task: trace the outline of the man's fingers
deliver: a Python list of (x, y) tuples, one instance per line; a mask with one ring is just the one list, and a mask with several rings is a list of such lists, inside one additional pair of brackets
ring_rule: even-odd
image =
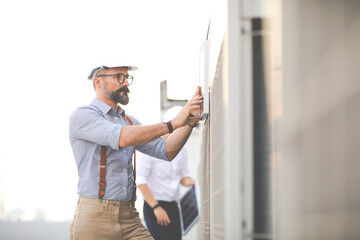
[(199, 95), (200, 95), (201, 91), (201, 87), (198, 86), (194, 94), (194, 96)]
[(202, 96), (202, 93), (201, 88), (199, 85), (196, 90), (194, 95), (192, 96), (194, 97), (198, 96)]
[(196, 91), (195, 94), (196, 95), (202, 95), (201, 86), (198, 86)]
[(193, 122), (201, 120), (203, 118), (200, 116), (195, 116), (193, 117), (188, 117), (189, 121)]
[(195, 95), (197, 96), (192, 96), (194, 97), (190, 100), (194, 100), (203, 99), (203, 96), (199, 95)]
[(199, 107), (202, 103), (203, 105), (203, 97), (198, 96), (200, 97), (195, 98), (190, 101), (189, 100), (189, 105), (190, 107), (194, 105), (199, 105)]

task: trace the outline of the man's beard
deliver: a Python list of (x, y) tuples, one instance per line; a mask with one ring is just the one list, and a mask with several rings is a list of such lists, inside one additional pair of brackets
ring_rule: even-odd
[[(119, 103), (123, 105), (127, 105), (129, 102), (129, 98), (128, 93), (130, 93), (129, 89), (127, 87), (123, 87), (117, 90), (112, 92), (108, 92), (106, 88), (104, 91), (105, 95), (112, 101), (115, 103)], [(124, 94), (122, 95), (119, 93), (124, 92)]]

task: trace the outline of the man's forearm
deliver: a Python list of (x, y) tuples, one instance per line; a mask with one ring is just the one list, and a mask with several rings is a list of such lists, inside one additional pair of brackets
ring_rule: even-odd
[(188, 139), (192, 131), (191, 127), (186, 125), (186, 126), (179, 128), (171, 134), (167, 140), (165, 149), (169, 160), (173, 160), (183, 147)]
[(162, 136), (167, 133), (168, 133), (168, 128), (165, 124), (161, 123), (157, 123), (159, 124), (147, 125), (135, 125), (123, 127), (121, 133), (119, 142), (119, 146), (121, 147), (132, 146), (136, 146), (144, 144), (149, 142)]

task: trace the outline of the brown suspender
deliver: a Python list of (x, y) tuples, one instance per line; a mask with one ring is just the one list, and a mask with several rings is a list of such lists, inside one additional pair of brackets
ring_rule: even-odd
[[(104, 196), (105, 192), (106, 180), (106, 157), (107, 147), (105, 146), (101, 146), (101, 151), (100, 168), (100, 172), (99, 191), (98, 196), (100, 200), (102, 200)], [(132, 200), (135, 201), (136, 199), (136, 156), (135, 147), (134, 150), (134, 154), (133, 152), (134, 158), (134, 170), (133, 168), (134, 184)], [(133, 124), (130, 118), (126, 115), (125, 116), (130, 125), (134, 125)]]
[[(134, 182), (133, 191), (132, 200), (135, 201), (136, 201), (136, 153), (136, 149), (134, 146), (134, 151), (133, 153), (134, 157), (133, 174)], [(130, 125), (133, 125), (133, 123), (131, 119), (126, 115), (125, 116)]]
[(106, 181), (105, 182), (106, 174), (106, 155), (107, 147), (105, 146), (101, 146), (101, 151), (100, 168), (100, 176), (99, 187), (99, 191), (98, 195), (99, 199), (102, 199), (104, 197)]

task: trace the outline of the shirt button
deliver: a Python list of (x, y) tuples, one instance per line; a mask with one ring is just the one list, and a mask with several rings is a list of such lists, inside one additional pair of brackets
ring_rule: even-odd
[(127, 187), (123, 187), (124, 191), (126, 188)]
[(127, 151), (123, 150), (122, 152), (125, 153)]
[(127, 169), (123, 169), (124, 172), (128, 170)]
[(115, 117), (113, 118), (116, 120), (119, 118)]

